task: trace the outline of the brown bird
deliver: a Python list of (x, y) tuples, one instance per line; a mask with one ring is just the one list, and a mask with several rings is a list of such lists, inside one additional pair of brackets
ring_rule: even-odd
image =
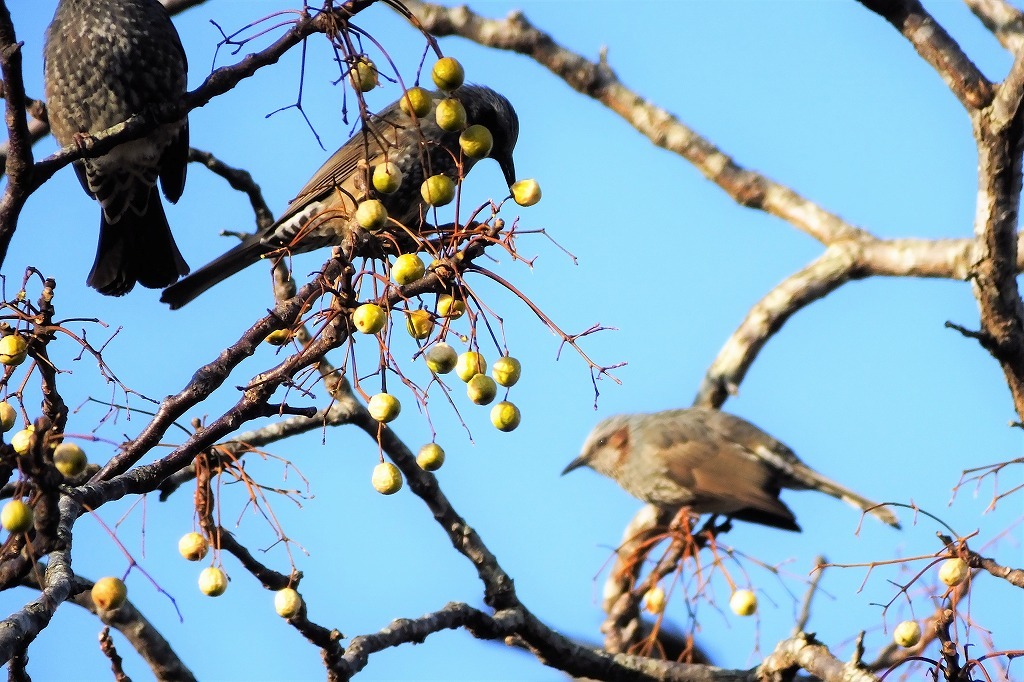
[[(180, 308), (213, 286), (272, 253), (302, 253), (326, 246), (341, 244), (353, 225), (357, 203), (365, 196), (374, 196), (383, 203), (390, 218), (416, 231), (429, 219), (429, 208), (422, 198), (420, 188), (425, 178), (442, 173), (456, 181), (460, 161), (463, 174), (468, 173), (477, 160), (460, 154), (459, 131), (445, 131), (438, 126), (432, 112), (416, 120), (402, 110), (397, 101), (370, 118), (362, 128), (327, 160), (299, 192), (276, 222), (264, 231), (250, 236), (224, 254), (164, 291), (161, 300), (175, 309)], [(486, 87), (467, 85), (447, 94), (433, 93), (435, 99), (449, 97), (458, 100), (466, 110), (468, 123), (486, 126), (493, 137), (493, 145), (488, 156), (497, 161), (509, 186), (516, 181), (512, 153), (518, 137), (519, 123), (515, 110), (505, 97)], [(385, 162), (396, 165), (403, 176), (397, 191), (378, 195), (367, 183), (369, 170)]]
[[(186, 92), (187, 61), (180, 39), (165, 8), (156, 0), (61, 0), (46, 34), (44, 53), (45, 88), (50, 126), (58, 142), (64, 147), (154, 108), (178, 103)], [(74, 168), (85, 191), (100, 203), (102, 210), (97, 255), (86, 283), (103, 294), (119, 296), (129, 292), (137, 282), (148, 288), (163, 288), (189, 271), (174, 241), (156, 187), (158, 176), (165, 196), (173, 203), (180, 198), (185, 182), (189, 142), (187, 119), (161, 126), (143, 138), (123, 143), (101, 157), (76, 161)]]
[(690, 408), (643, 414), (623, 414), (610, 417), (599, 423), (585, 441), (581, 454), (564, 469), (563, 475), (584, 465), (615, 480), (628, 492), (641, 500), (662, 508), (673, 509), (688, 506), (696, 513), (722, 514), (732, 518), (792, 531), (800, 531), (793, 513), (779, 498), (780, 489), (818, 490), (870, 513), (889, 525), (899, 528), (897, 517), (887, 509), (812, 470), (787, 446), (744, 419), (721, 411), (703, 408)]

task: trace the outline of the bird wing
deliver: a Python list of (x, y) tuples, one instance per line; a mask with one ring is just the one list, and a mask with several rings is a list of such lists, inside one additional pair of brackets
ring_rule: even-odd
[(777, 497), (779, 489), (770, 468), (742, 444), (731, 440), (710, 426), (701, 413), (690, 412), (670, 421), (671, 425), (662, 431), (662, 442), (656, 446), (664, 451), (665, 474), (677, 484), (693, 491), (694, 496), (690, 506), (699, 513), (717, 513), (737, 515), (745, 509), (756, 513), (746, 515), (751, 520), (787, 528), (795, 526), (793, 513)]
[(323, 199), (337, 189), (342, 188), (354, 194), (352, 183), (356, 180), (356, 171), (361, 161), (371, 160), (379, 156), (384, 147), (391, 148), (397, 145), (396, 135), (398, 122), (394, 120), (399, 109), (397, 100), (378, 114), (371, 116), (369, 121), (325, 162), (302, 188), (277, 220), (278, 225), (300, 213), (312, 202)]

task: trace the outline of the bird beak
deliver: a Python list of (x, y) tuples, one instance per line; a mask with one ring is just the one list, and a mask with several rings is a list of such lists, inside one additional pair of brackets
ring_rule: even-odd
[(561, 473), (563, 476), (568, 473), (576, 469), (587, 465), (587, 461), (584, 455), (580, 455), (569, 463), (563, 470)]
[(516, 181), (516, 175), (512, 158), (510, 154), (506, 158), (498, 160), (501, 169), (508, 185), (510, 188)]

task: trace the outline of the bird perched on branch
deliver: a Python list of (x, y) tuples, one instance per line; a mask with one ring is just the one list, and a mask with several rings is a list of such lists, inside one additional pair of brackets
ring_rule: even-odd
[(584, 465), (615, 480), (628, 492), (641, 500), (662, 508), (672, 509), (689, 506), (693, 512), (727, 515), (732, 518), (792, 531), (799, 531), (794, 514), (778, 497), (781, 489), (817, 490), (844, 501), (877, 517), (886, 524), (899, 528), (898, 520), (890, 511), (814, 471), (801, 461), (790, 448), (744, 419), (714, 409), (690, 408), (643, 414), (623, 414), (610, 417), (599, 423), (585, 441), (581, 454), (564, 469), (563, 475)]
[[(396, 102), (364, 121), (364, 126), (322, 165), (272, 226), (246, 238), (237, 246), (164, 291), (161, 300), (177, 310), (213, 286), (270, 254), (303, 253), (325, 246), (341, 244), (356, 222), (356, 207), (365, 197), (376, 197), (385, 207), (389, 218), (416, 232), (428, 220), (428, 207), (421, 194), (421, 185), (426, 178), (443, 173), (454, 181), (469, 172), (477, 160), (461, 151), (459, 130), (444, 130), (438, 124), (433, 112), (415, 117)], [(487, 156), (497, 161), (509, 186), (516, 182), (512, 153), (518, 137), (519, 122), (515, 110), (505, 97), (486, 87), (466, 85), (446, 94), (432, 93), (430, 97), (459, 101), (466, 112), (466, 124), (486, 127), (494, 141)], [(369, 177), (377, 167), (386, 163), (392, 164), (401, 179), (397, 188), (388, 193), (376, 192)]]
[[(61, 0), (46, 34), (44, 53), (45, 90), (51, 131), (62, 146), (82, 143), (84, 136), (99, 132), (139, 114), (178, 103), (186, 92), (187, 63), (182, 44), (166, 9), (156, 0)], [(73, 166), (85, 191), (100, 203), (102, 210), (97, 254), (86, 283), (103, 294), (119, 296), (129, 292), (137, 282), (148, 288), (163, 288), (189, 271), (174, 241), (156, 187), (158, 177), (166, 199), (176, 203), (184, 188), (189, 147), (187, 118), (163, 125), (141, 138), (123, 143), (101, 157), (76, 161)]]

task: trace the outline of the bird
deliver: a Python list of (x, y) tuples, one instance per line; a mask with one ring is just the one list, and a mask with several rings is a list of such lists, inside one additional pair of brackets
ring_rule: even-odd
[(801, 531), (793, 513), (779, 498), (780, 489), (816, 490), (841, 500), (875, 516), (888, 525), (899, 528), (898, 519), (891, 511), (816, 472), (801, 461), (790, 448), (753, 424), (737, 416), (714, 409), (694, 407), (650, 413), (620, 414), (606, 418), (595, 427), (585, 441), (580, 454), (564, 468), (562, 475), (585, 466), (611, 478), (634, 497), (663, 509), (674, 510), (687, 505), (696, 514), (710, 513), (790, 531)]
[[(404, 111), (397, 100), (376, 114), (369, 115), (361, 128), (320, 167), (274, 223), (266, 229), (247, 237), (227, 252), (165, 290), (160, 299), (174, 309), (180, 308), (213, 286), (271, 254), (302, 253), (326, 246), (340, 244), (355, 222), (355, 210), (362, 197), (374, 195), (383, 203), (390, 218), (413, 230), (419, 230), (429, 217), (428, 206), (422, 199), (420, 186), (427, 177), (442, 173), (456, 180), (461, 162), (462, 174), (468, 173), (477, 160), (460, 154), (459, 131), (447, 131), (440, 128), (432, 114), (418, 117)], [(512, 154), (518, 137), (519, 123), (515, 109), (505, 97), (485, 86), (464, 85), (448, 93), (431, 93), (432, 100), (448, 98), (458, 100), (464, 107), (468, 124), (483, 125), (492, 133), (493, 144), (488, 156), (497, 161), (508, 185), (515, 184), (515, 169)], [(402, 180), (397, 190), (388, 194), (377, 194), (368, 181), (370, 170), (386, 161), (392, 163), (402, 172)]]
[[(50, 128), (60, 145), (80, 144), (84, 136), (97, 133), (138, 114), (179, 103), (187, 91), (187, 59), (180, 38), (165, 7), (157, 0), (61, 0), (46, 33), (44, 49), (44, 84)], [(104, 295), (121, 296), (132, 290), (137, 282), (148, 288), (164, 288), (189, 271), (172, 235), (156, 186), (158, 178), (165, 197), (174, 204), (181, 196), (185, 185), (189, 148), (188, 117), (162, 125), (141, 138), (125, 142), (100, 157), (74, 161), (74, 168), (84, 190), (102, 206), (97, 253), (86, 283)]]

